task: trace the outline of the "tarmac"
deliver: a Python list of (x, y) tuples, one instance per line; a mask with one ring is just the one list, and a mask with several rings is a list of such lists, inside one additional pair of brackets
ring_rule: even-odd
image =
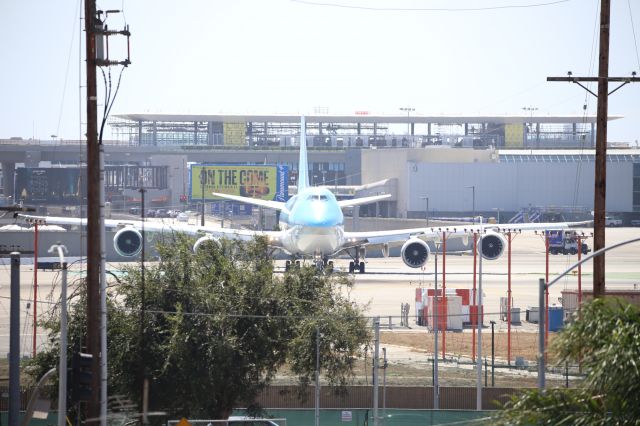
[[(344, 294), (357, 304), (367, 305), (367, 316), (380, 316), (384, 326), (390, 315), (393, 327), (400, 325), (401, 304), (409, 304), (410, 309), (408, 326), (412, 329), (418, 328), (415, 321), (415, 288), (434, 286), (434, 258), (433, 253), (424, 268), (414, 269), (407, 267), (400, 258), (367, 258), (366, 274), (355, 274), (353, 287), (343, 290)], [(521, 325), (514, 325), (513, 329), (537, 331), (537, 325), (525, 322), (526, 307), (538, 305), (538, 280), (545, 277), (545, 249), (544, 238), (531, 232), (515, 235), (512, 245), (511, 275), (513, 306), (521, 308)], [(640, 243), (632, 243), (606, 253), (606, 289), (640, 289)], [(500, 297), (507, 296), (508, 258), (506, 248), (503, 256), (495, 261), (483, 260), (482, 265), (482, 289), (486, 315), (497, 315), (500, 308)], [(21, 291), (21, 354), (28, 356), (33, 352), (33, 291), (34, 273), (32, 264), (26, 264), (26, 258), (20, 273)], [(446, 254), (446, 273), (443, 275), (443, 255), (438, 254), (438, 284), (440, 288), (445, 279), (447, 288), (471, 288), (473, 281), (473, 258), (472, 254), (458, 255)], [(8, 354), (9, 345), (10, 283), (10, 265), (7, 263), (0, 265), (0, 353)], [(55, 306), (58, 300), (60, 277), (59, 271), (38, 271), (38, 314)], [(554, 278), (577, 261), (577, 255), (549, 255), (549, 278)], [(609, 245), (640, 236), (640, 228), (606, 228), (606, 242)], [(570, 273), (550, 289), (549, 302), (558, 304), (563, 289), (577, 289), (577, 274)], [(592, 290), (592, 262), (588, 261), (582, 268), (582, 290)], [(82, 274), (82, 268), (76, 264), (70, 267), (69, 278), (70, 283)], [(347, 271), (349, 259), (336, 259), (335, 269)], [(36, 336), (36, 348), (44, 344), (47, 337), (39, 327)], [(506, 330), (506, 322), (498, 322), (496, 331)], [(283, 261), (276, 261), (276, 266), (283, 269)], [(583, 233), (590, 235), (591, 229), (585, 229)], [(592, 237), (586, 241), (592, 247)]]
[[(407, 303), (411, 306), (410, 316), (415, 313), (415, 289), (419, 287), (433, 288), (435, 283), (434, 257), (433, 253), (424, 268), (415, 270), (406, 266), (400, 258), (367, 259), (366, 275), (354, 274), (354, 285), (348, 296), (359, 304), (370, 303), (368, 315), (385, 317), (390, 316), (400, 317), (400, 304)], [(511, 260), (511, 280), (513, 307), (521, 307), (521, 321), (525, 323), (524, 312), (528, 306), (538, 306), (538, 280), (545, 277), (546, 263), (544, 236), (530, 232), (524, 232), (513, 237)], [(640, 289), (640, 242), (624, 246), (606, 253), (605, 277), (607, 289)], [(497, 261), (482, 260), (482, 291), (486, 314), (500, 312), (500, 297), (506, 297), (508, 285), (508, 256), (507, 249)], [(441, 252), (438, 256), (438, 287), (442, 288), (444, 280), (447, 288), (473, 288), (473, 257), (471, 253), (463, 255), (446, 255), (446, 273), (443, 275), (443, 257)], [(549, 304), (560, 304), (561, 290), (578, 288), (578, 273), (570, 273), (549, 289)], [(577, 255), (549, 255), (549, 279), (553, 279), (578, 261)], [(606, 228), (606, 244), (610, 245), (640, 236), (640, 228)], [(593, 261), (587, 261), (582, 267), (582, 290), (593, 290)], [(348, 267), (348, 261), (337, 260), (336, 266), (343, 269)], [(591, 229), (579, 230), (590, 236)], [(587, 243), (592, 247), (592, 238), (587, 238)], [(479, 287), (480, 273), (476, 280)]]

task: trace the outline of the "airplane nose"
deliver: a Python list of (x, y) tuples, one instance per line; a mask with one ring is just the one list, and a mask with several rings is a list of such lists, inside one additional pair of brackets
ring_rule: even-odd
[(335, 221), (331, 218), (324, 216), (318, 215), (314, 215), (311, 219), (309, 223), (309, 226), (318, 227), (324, 227), (331, 226), (335, 225)]
[(313, 206), (312, 214), (310, 216), (308, 225), (316, 227), (323, 227), (334, 226), (338, 223), (338, 219), (335, 214), (325, 207), (324, 203), (317, 203), (318, 205)]

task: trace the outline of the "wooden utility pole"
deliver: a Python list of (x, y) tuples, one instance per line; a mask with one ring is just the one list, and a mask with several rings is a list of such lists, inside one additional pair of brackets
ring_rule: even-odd
[[(610, 22), (610, 0), (601, 0), (600, 33), (598, 87), (597, 120), (595, 166), (594, 207), (594, 252), (605, 247), (606, 186), (606, 158), (607, 136), (608, 100), (608, 85)], [(594, 259), (593, 270), (593, 293), (595, 298), (604, 296), (605, 290), (605, 254)]]
[[(599, 68), (598, 77), (573, 77), (569, 71), (568, 77), (548, 77), (546, 81), (566, 81), (576, 83), (593, 95), (598, 98), (595, 162), (594, 209), (594, 252), (605, 247), (606, 184), (606, 159), (607, 137), (608, 103), (608, 96), (630, 82), (639, 82), (640, 78), (635, 77), (636, 73), (632, 73), (632, 77), (609, 77), (608, 73), (609, 63), (610, 15), (610, 0), (601, 0), (599, 62)], [(594, 297), (605, 296), (605, 255), (594, 257), (593, 268), (593, 287)], [(598, 82), (597, 95), (580, 83), (585, 82)], [(608, 82), (620, 82), (621, 84), (609, 93)]]
[(100, 253), (101, 242), (99, 185), (100, 181), (100, 155), (98, 143), (97, 108), (96, 67), (96, 0), (85, 0), (86, 69), (87, 126), (86, 130), (87, 144), (87, 312), (87, 333), (86, 340), (87, 352), (93, 355), (91, 387), (92, 391), (88, 406), (87, 419), (93, 422), (99, 421), (100, 413), (100, 397), (101, 371), (99, 362), (100, 354), (100, 267), (101, 260)]

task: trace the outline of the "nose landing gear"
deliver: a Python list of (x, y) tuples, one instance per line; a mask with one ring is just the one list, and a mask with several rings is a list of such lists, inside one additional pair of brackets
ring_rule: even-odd
[[(318, 272), (325, 272), (328, 274), (332, 273), (334, 268), (334, 262), (329, 260), (328, 260), (327, 256), (323, 258), (316, 258), (313, 263), (316, 268)], [(287, 260), (285, 263), (285, 272), (289, 271), (293, 268), (300, 269), (301, 264), (301, 260)]]
[(324, 258), (315, 260), (315, 265), (318, 272), (324, 272), (328, 274), (332, 273), (333, 271), (334, 266), (333, 261), (328, 260), (328, 259), (329, 258), (325, 257)]
[(299, 270), (300, 267), (300, 260), (291, 260), (293, 261), (287, 260), (285, 263), (285, 272), (288, 272), (291, 268), (292, 266)]

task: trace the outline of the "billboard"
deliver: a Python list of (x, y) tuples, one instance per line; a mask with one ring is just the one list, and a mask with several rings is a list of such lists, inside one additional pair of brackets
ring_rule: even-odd
[(243, 122), (239, 123), (223, 122), (224, 145), (246, 145), (246, 124)]
[(193, 164), (190, 166), (189, 193), (192, 201), (202, 200), (204, 195), (204, 200), (221, 200), (211, 194), (215, 192), (246, 197), (286, 202), (288, 198), (288, 167), (284, 165), (249, 165), (227, 164)]
[(86, 196), (85, 180), (83, 175), (86, 169), (76, 168), (17, 168), (14, 189), (14, 200), (22, 200), (26, 203), (59, 204), (76, 204), (82, 201)]
[(522, 123), (514, 123), (510, 124), (505, 124), (505, 147), (523, 147), (524, 141), (524, 128)]

